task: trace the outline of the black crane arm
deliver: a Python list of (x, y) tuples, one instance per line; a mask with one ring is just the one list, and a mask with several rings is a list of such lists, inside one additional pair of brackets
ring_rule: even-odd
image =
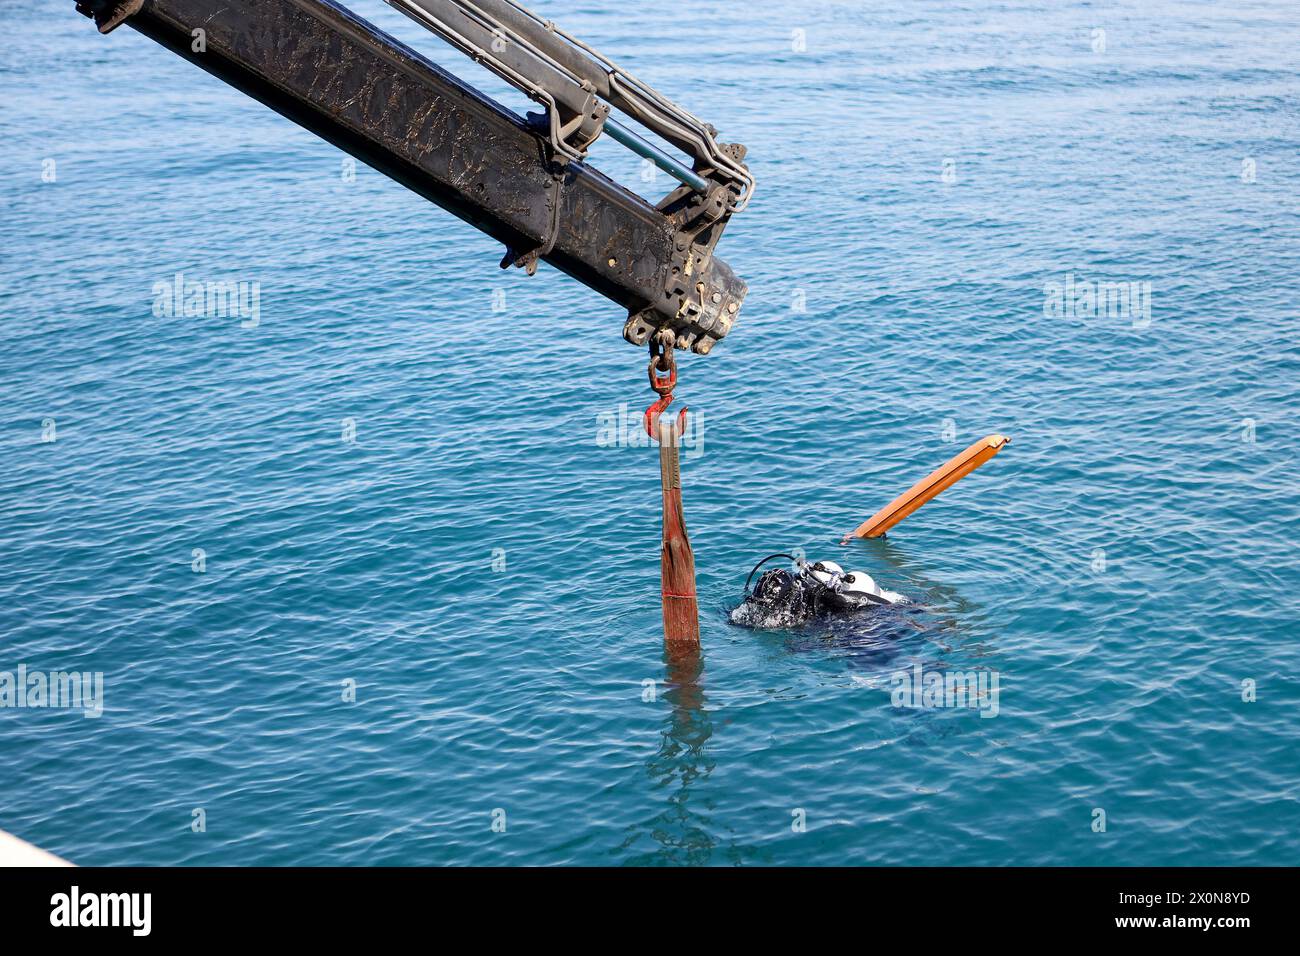
[[(541, 258), (628, 309), (624, 338), (641, 345), (658, 329), (675, 332), (677, 346), (705, 354), (731, 329), (747, 287), (712, 251), (730, 215), (743, 208), (753, 190), (741, 146), (718, 144), (712, 130), (560, 31), (508, 0), (448, 3), (432, 0), (388, 0), (545, 104), (547, 113), (521, 118), (331, 0), (78, 0), (77, 7), (107, 33), (123, 22), (499, 240), (508, 248), (503, 267), (513, 263), (533, 270)], [(582, 161), (588, 145), (605, 131), (683, 179), (682, 184), (653, 206)], [(612, 105), (691, 155), (689, 170), (608, 118)], [(488, 52), (511, 54), (482, 58), (464, 46), (486, 39)], [(451, 37), (428, 20), (451, 26)]]

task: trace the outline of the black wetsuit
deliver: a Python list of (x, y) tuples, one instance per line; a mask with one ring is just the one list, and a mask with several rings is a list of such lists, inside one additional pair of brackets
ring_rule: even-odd
[(780, 612), (795, 620), (805, 620), (823, 616), (835, 616), (858, 611), (878, 605), (882, 601), (863, 595), (843, 592), (820, 581), (809, 572), (793, 574), (783, 569), (772, 569), (762, 574), (747, 600), (766, 610)]

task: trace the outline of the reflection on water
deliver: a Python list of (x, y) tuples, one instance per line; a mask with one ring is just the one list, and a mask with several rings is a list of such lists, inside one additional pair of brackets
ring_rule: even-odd
[(897, 628), (908, 627), (920, 633), (943, 654), (959, 648), (981, 656), (988, 651), (982, 644), (983, 633), (980, 625), (988, 616), (988, 608), (981, 602), (970, 598), (959, 586), (932, 577), (920, 558), (910, 549), (887, 537), (856, 541), (853, 546), (864, 551), (875, 562), (888, 567), (888, 573), (881, 576), (883, 586), (898, 590), (910, 597), (910, 604), (896, 609), (905, 613), (879, 619), (885, 636), (894, 636), (891, 632)]
[[(657, 752), (647, 763), (646, 770), (653, 783), (653, 791), (667, 797), (664, 810), (644, 825), (644, 830), (658, 846), (655, 851), (627, 859), (630, 864), (702, 864), (710, 862), (714, 850), (716, 829), (701, 808), (693, 786), (706, 780), (715, 764), (704, 749), (713, 733), (713, 723), (707, 708), (702, 682), (703, 659), (698, 649), (665, 644), (665, 689), (663, 697), (671, 705)], [(625, 848), (637, 839), (639, 832), (629, 835)]]

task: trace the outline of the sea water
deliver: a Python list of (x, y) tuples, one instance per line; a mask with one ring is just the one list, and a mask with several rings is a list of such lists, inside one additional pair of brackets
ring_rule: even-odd
[[(665, 661), (660, 634), (658, 460), (638, 421), (649, 400), (643, 353), (622, 342), (619, 308), (553, 270), (500, 272), (498, 244), (125, 27), (104, 38), (66, 2), (7, 10), (10, 41), (0, 46), (0, 454), (0, 671), (103, 675), (100, 715), (77, 705), (0, 707), (1, 827), (81, 864), (1291, 864), (1300, 848), (1297, 304), (1300, 299), (1300, 10), (1285, 2), (725, 3), (615, 5), (537, 1), (536, 7), (746, 146), (759, 191), (718, 248), (751, 289), (733, 333), (706, 358), (683, 357), (678, 397), (695, 415), (681, 470), (701, 594), (702, 662)], [(867, 621), (793, 631), (748, 631), (727, 621), (752, 563), (776, 550), (838, 561), (911, 598)], [(972, 441), (996, 431), (1013, 439), (998, 457), (878, 541), (838, 546), (841, 535)], [(356, 0), (356, 11), (518, 109), (528, 104), (377, 0)], [(605, 140), (591, 163), (653, 200), (674, 184)]]

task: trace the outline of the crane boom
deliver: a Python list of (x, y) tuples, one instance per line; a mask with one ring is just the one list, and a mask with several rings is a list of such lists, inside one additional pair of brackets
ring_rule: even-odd
[[(577, 140), (575, 118), (560, 103), (559, 80), (547, 74), (536, 81), (548, 115), (520, 117), (336, 3), (321, 0), (78, 0), (77, 7), (107, 33), (124, 23), (375, 168), (503, 243), (508, 250), (501, 266), (522, 265), (532, 274), (538, 260), (547, 262), (629, 310), (623, 337), (642, 345), (657, 331), (672, 331), (679, 347), (705, 354), (731, 329), (747, 287), (712, 250), (729, 216), (748, 199), (753, 183), (736, 177), (743, 165), (744, 147), (703, 142), (691, 165), (695, 183), (684, 182), (654, 206), (584, 162), (585, 148), (607, 125), (609, 105), (596, 102), (597, 123)], [(635, 90), (622, 100), (610, 94), (615, 108), (662, 109), (613, 71), (602, 81)], [(542, 51), (560, 65), (590, 70), (591, 59), (573, 51)], [(683, 127), (668, 142), (692, 142), (698, 131)], [(538, 39), (534, 23), (529, 33), (493, 33), (499, 44), (501, 36)], [(711, 162), (712, 149), (724, 150), (730, 164)], [(556, 148), (556, 132), (570, 152)]]

